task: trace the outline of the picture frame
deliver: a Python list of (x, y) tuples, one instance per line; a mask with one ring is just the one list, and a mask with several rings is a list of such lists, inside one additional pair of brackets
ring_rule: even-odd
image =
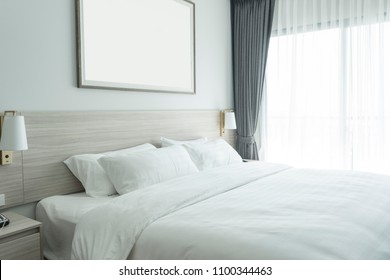
[(116, 89), (121, 90), (180, 93), (196, 94), (195, 66), (195, 4), (187, 0), (77, 0), (76, 6), (77, 20), (78, 87), (83, 88)]

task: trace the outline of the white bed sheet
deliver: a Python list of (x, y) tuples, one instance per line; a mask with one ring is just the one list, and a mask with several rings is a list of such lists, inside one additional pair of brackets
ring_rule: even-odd
[[(125, 252), (130, 252), (129, 258), (134, 259), (390, 259), (390, 184), (390, 177), (368, 173), (295, 169), (280, 168), (276, 173), (275, 168), (266, 164), (259, 169), (265, 176), (257, 175), (247, 182), (238, 178), (241, 174), (243, 178), (255, 175), (254, 163), (218, 170), (214, 170), (178, 180), (157, 185), (140, 193), (130, 193), (117, 199), (114, 204), (110, 203), (90, 212), (82, 218), (76, 228), (72, 254), (72, 258), (83, 259), (127, 258)], [(110, 219), (110, 226), (104, 228), (100, 226), (95, 214), (99, 217), (106, 215), (111, 217), (116, 216), (119, 220)], [(221, 188), (217, 193), (207, 194), (217, 188)], [(119, 249), (124, 251), (118, 254)]]
[[(390, 259), (390, 190), (390, 177), (368, 173), (295, 169), (282, 168), (277, 172), (270, 172), (270, 176), (266, 176), (230, 190), (185, 207), (159, 218), (147, 225), (137, 239), (128, 258), (133, 259)], [(71, 254), (71, 246), (76, 224), (84, 214), (96, 208), (85, 216), (92, 218), (91, 214), (97, 210), (105, 212), (103, 204), (110, 202), (112, 198), (99, 199), (86, 197), (84, 193), (73, 195), (51, 197), (40, 202), (37, 208), (37, 215), (44, 224), (44, 233), (46, 241), (44, 253), (48, 259), (69, 259)], [(143, 208), (140, 213), (132, 212), (133, 218), (147, 216), (147, 211), (153, 207), (142, 206), (148, 201), (143, 201), (139, 204)], [(115, 235), (107, 230), (120, 228), (112, 226), (116, 223), (113, 219), (104, 231), (113, 240)], [(188, 191), (177, 182), (177, 192)], [(125, 197), (120, 196), (119, 201), (126, 202)], [(249, 167), (258, 163), (247, 163)], [(118, 226), (125, 223), (119, 221)], [(122, 245), (128, 242), (124, 239)]]
[(390, 177), (366, 173), (353, 172), (289, 169), (219, 195), (163, 217), (148, 226), (137, 240), (130, 255), (130, 259), (310, 259), (390, 259)]
[(75, 227), (81, 216), (89, 211), (110, 201), (117, 196), (113, 196), (98, 198), (94, 198), (87, 196), (85, 192), (67, 195), (61, 195), (49, 197), (42, 200), (37, 204), (36, 211), (36, 219), (44, 224), (42, 228), (43, 238), (43, 254), (45, 258), (55, 260), (70, 259), (70, 254)]

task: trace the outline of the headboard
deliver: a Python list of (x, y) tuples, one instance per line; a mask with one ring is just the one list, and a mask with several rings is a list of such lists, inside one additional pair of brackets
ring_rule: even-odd
[[(185, 140), (204, 136), (210, 139), (219, 138), (220, 128), (220, 113), (216, 110), (211, 111), (105, 111), (49, 112), (21, 112), (25, 117), (29, 149), (23, 152), (14, 152), (14, 163), (9, 166), (0, 166), (0, 193), (6, 195), (6, 205), (2, 208), (37, 201), (48, 196), (78, 192), (83, 190), (80, 183), (65, 166), (62, 161), (72, 155), (86, 153), (94, 153), (125, 148), (148, 142), (158, 146), (160, 137), (163, 136), (169, 138)], [(226, 131), (224, 139), (235, 147), (235, 131)]]

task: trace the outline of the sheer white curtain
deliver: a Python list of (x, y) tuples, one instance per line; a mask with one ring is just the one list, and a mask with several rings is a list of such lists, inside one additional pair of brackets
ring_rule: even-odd
[(347, 169), (390, 174), (390, 0), (280, 0), (276, 2), (273, 30), (269, 51), (265, 99), (263, 103), (262, 130), (262, 149), (261, 154), (266, 161), (287, 163), (299, 167)]

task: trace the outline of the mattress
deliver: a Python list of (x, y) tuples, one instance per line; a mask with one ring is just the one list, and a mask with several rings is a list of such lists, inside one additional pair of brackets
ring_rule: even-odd
[(95, 198), (89, 197), (84, 193), (77, 193), (75, 194), (54, 196), (43, 199), (37, 204), (36, 211), (36, 219), (43, 223), (42, 232), (44, 241), (43, 244), (43, 254), (45, 258), (55, 260), (70, 259), (70, 254), (75, 227), (81, 216), (91, 210), (111, 200), (116, 196), (100, 198)]

